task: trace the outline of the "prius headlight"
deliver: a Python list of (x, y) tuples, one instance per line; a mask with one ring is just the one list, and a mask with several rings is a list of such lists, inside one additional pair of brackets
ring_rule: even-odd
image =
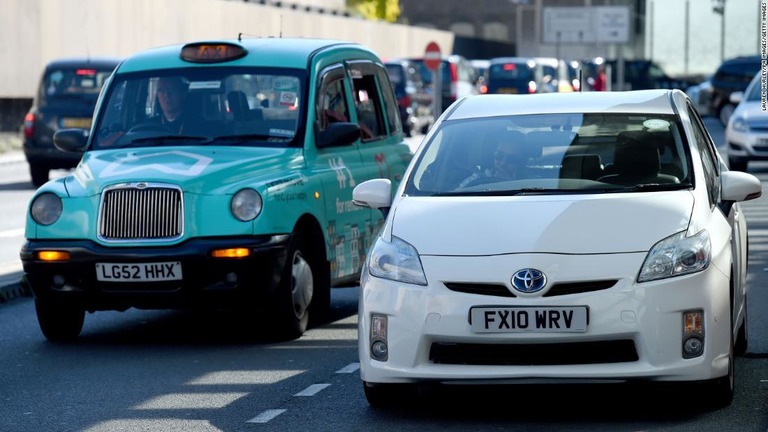
[(698, 272), (707, 268), (711, 260), (711, 248), (710, 237), (707, 230), (703, 230), (690, 237), (686, 237), (685, 232), (678, 233), (662, 240), (652, 247), (645, 260), (638, 276), (638, 282), (643, 282), (678, 276)]
[(368, 270), (371, 275), (375, 277), (406, 283), (426, 286), (427, 282), (417, 250), (413, 246), (399, 238), (393, 236), (390, 242), (386, 241), (381, 237), (378, 237), (371, 250), (367, 264)]
[(30, 214), (34, 221), (42, 225), (50, 225), (56, 222), (61, 217), (63, 205), (61, 198), (53, 193), (46, 192), (35, 197), (30, 206)]
[(261, 195), (256, 191), (252, 189), (244, 189), (239, 191), (232, 197), (231, 204), (231, 211), (235, 218), (245, 222), (253, 220), (261, 213), (263, 206), (263, 201)]

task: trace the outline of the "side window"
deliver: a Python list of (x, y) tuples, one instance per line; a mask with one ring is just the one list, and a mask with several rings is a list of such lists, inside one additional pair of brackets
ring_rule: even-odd
[(384, 111), (386, 114), (386, 119), (390, 133), (390, 135), (402, 131), (402, 126), (399, 115), (399, 110), (394, 93), (391, 89), (393, 88), (389, 83), (389, 79), (385, 69), (377, 66), (376, 71), (383, 97), (384, 107)]
[[(381, 101), (381, 97), (376, 78), (376, 69), (372, 62), (352, 62), (348, 66), (353, 85), (353, 97), (359, 125), (361, 129), (361, 140), (364, 142), (381, 139), (386, 133), (385, 119), (386, 117), (382, 109), (383, 105)], [(391, 92), (391, 87), (387, 82), (387, 88)]]
[(716, 205), (720, 199), (720, 182), (717, 157), (713, 146), (697, 112), (689, 103), (687, 106), (688, 115), (691, 121), (693, 136), (695, 143), (700, 155), (705, 174), (705, 179), (709, 197), (710, 206)]
[(349, 122), (350, 118), (349, 109), (345, 95), (344, 84), (344, 70), (342, 66), (338, 65), (324, 71), (320, 81), (319, 91), (317, 92), (316, 109), (316, 115), (317, 131), (324, 131), (330, 123), (341, 122)]

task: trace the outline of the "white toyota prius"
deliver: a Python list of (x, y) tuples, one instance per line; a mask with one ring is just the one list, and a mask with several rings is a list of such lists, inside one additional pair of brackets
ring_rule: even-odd
[(368, 254), (361, 281), (359, 312), (359, 352), (363, 385), (369, 404), (376, 406), (396, 402), (403, 392), (420, 383), (464, 383), (665, 381), (702, 387), (696, 394), (720, 406), (731, 404), (734, 387), (734, 357), (747, 350), (747, 224), (738, 203), (761, 196), (761, 182), (751, 174), (728, 170), (689, 98), (679, 90), (471, 96), (456, 102), (444, 113), (424, 139), (397, 191), (384, 178), (359, 183), (352, 194), (356, 204), (382, 210), (387, 218)]

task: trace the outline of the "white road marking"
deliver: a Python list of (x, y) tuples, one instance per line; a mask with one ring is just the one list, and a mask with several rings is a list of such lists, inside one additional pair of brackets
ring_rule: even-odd
[(335, 372), (338, 374), (346, 374), (353, 373), (359, 369), (360, 365), (359, 363), (352, 363), (337, 371)]
[(8, 237), (12, 237), (23, 236), (25, 231), (23, 227), (19, 229), (4, 231), (0, 231), (0, 238)]
[(266, 423), (288, 410), (284, 409), (271, 409), (273, 410), (268, 410), (261, 413), (255, 417), (247, 421), (246, 423)]
[(330, 384), (314, 384), (294, 395), (295, 396), (313, 396), (324, 389), (330, 386)]

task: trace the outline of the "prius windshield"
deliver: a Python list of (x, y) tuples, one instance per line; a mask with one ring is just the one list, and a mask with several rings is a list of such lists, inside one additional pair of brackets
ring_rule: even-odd
[(286, 146), (298, 143), (304, 102), (302, 97), (306, 74), (299, 70), (271, 68), (234, 68), (212, 67), (119, 75), (111, 84), (102, 102), (92, 149), (171, 145), (255, 145)]
[(681, 127), (674, 116), (630, 114), (544, 114), (444, 121), (433, 135), (416, 162), (406, 186), (406, 193), (410, 195), (477, 195), (594, 193), (628, 191), (675, 190), (692, 187), (690, 156)]

